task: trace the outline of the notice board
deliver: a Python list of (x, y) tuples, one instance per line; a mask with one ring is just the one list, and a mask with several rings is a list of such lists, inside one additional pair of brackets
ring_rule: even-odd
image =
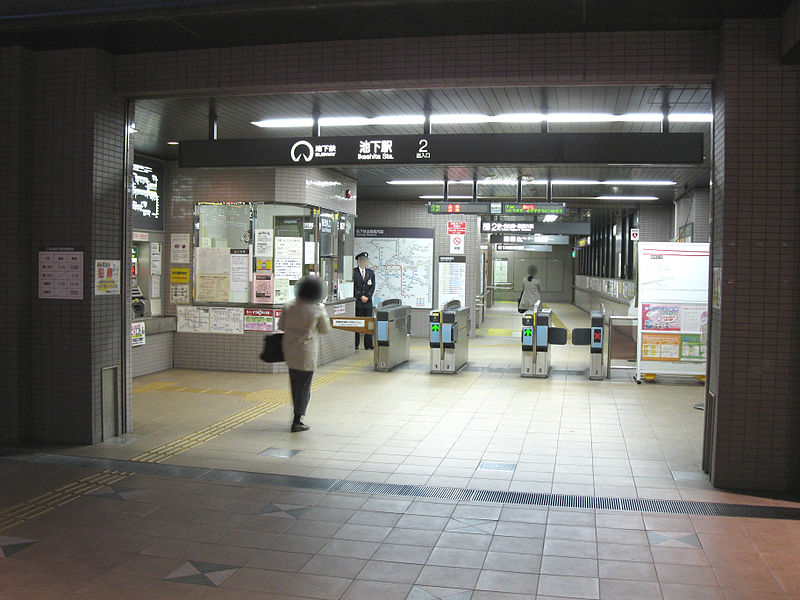
[(638, 246), (639, 270), (639, 304), (637, 364), (637, 380), (643, 373), (673, 375), (706, 375), (706, 363), (709, 313), (708, 306), (709, 244), (663, 243), (648, 243), (640, 242)]

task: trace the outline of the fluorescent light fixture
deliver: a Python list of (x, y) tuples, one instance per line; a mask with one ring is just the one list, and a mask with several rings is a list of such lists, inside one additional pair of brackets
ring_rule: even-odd
[(608, 180), (601, 182), (604, 185), (618, 186), (627, 185), (654, 186), (672, 186), (677, 185), (677, 181), (667, 180)]
[[(406, 185), (411, 186), (422, 185), (439, 186), (444, 184), (444, 180), (392, 180), (385, 182), (390, 185)], [(449, 185), (470, 185), (474, 182), (471, 180), (448, 180)]]
[(626, 122), (661, 122), (664, 116), (660, 113), (626, 113), (628, 114), (617, 115), (613, 115), (613, 121)]
[(543, 222), (549, 223), (550, 222), (554, 222), (558, 220), (559, 216), (554, 214), (546, 214), (545, 216), (544, 214)]
[(486, 123), (491, 122), (495, 118), (487, 115), (479, 114), (463, 113), (465, 114), (431, 114), (431, 124), (458, 124), (481, 123)]
[(594, 198), (600, 200), (639, 200), (643, 201), (650, 200), (656, 200), (660, 199), (656, 196), (640, 196), (608, 195), (601, 195)]
[(365, 117), (351, 116), (345, 116), (341, 117), (321, 117), (318, 124), (322, 127), (334, 127), (357, 126), (370, 124), (370, 119)]
[(611, 122), (616, 120), (614, 115), (606, 113), (549, 113), (544, 117), (548, 122), (555, 123), (580, 123), (603, 122)]
[(507, 113), (505, 114), (501, 114), (492, 118), (493, 122), (504, 123), (539, 123), (547, 119), (544, 114), (538, 113)]
[(280, 118), (278, 119), (267, 119), (259, 121), (253, 121), (252, 124), (263, 128), (290, 128), (309, 127), (313, 126), (314, 122), (313, 118)]
[(170, 145), (178, 145), (181, 143), (177, 141), (168, 141), (167, 144)]
[(426, 118), (422, 115), (398, 115), (394, 116), (383, 116), (375, 117), (370, 119), (370, 124), (375, 125), (407, 125), (424, 124)]
[(713, 113), (670, 113), (668, 116), (668, 121), (671, 122), (700, 123), (712, 123), (714, 119), (713, 117)]
[(597, 180), (591, 180), (569, 179), (556, 179), (552, 180), (552, 185), (598, 185), (602, 183), (601, 181)]

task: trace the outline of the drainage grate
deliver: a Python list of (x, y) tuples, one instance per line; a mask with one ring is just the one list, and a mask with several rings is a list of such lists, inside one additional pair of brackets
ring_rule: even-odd
[(760, 505), (733, 504), (714, 502), (636, 498), (616, 498), (523, 492), (480, 490), (450, 487), (409, 485), (309, 477), (171, 465), (162, 463), (156, 464), (122, 460), (39, 453), (35, 454), (11, 454), (0, 456), (0, 460), (8, 460), (103, 469), (138, 474), (160, 475), (179, 478), (242, 483), (346, 493), (443, 499), (456, 501), (487, 502), (531, 506), (696, 515), (742, 517), (791, 520), (800, 521), (800, 508)]

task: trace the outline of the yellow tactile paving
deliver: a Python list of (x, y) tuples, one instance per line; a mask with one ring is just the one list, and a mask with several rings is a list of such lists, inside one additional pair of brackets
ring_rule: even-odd
[(0, 512), (0, 531), (11, 528), (18, 524), (35, 518), (47, 512), (103, 487), (110, 485), (134, 474), (126, 472), (104, 470), (75, 482), (70, 483), (27, 501), (18, 504)]
[(134, 394), (146, 393), (154, 391), (161, 391), (208, 394), (219, 395), (248, 396), (250, 392), (239, 390), (234, 390), (211, 388), (200, 388), (183, 386), (174, 382), (156, 381), (134, 387), (132, 390)]
[[(159, 463), (184, 451), (202, 444), (274, 410), (290, 402), (290, 390), (282, 390), (266, 389), (246, 395), (242, 400), (257, 402), (255, 406), (230, 416), (204, 428), (136, 456), (131, 460), (140, 462)], [(315, 378), (312, 384), (312, 390), (316, 390), (337, 380), (344, 376), (372, 363), (374, 357), (369, 356), (352, 364)]]

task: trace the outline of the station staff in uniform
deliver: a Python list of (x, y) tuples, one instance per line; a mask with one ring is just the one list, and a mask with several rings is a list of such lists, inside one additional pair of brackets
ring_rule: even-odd
[[(368, 252), (362, 252), (355, 257), (358, 265), (353, 271), (354, 296), (356, 301), (355, 312), (355, 316), (371, 317), (373, 310), (372, 298), (375, 290), (375, 272), (371, 269), (367, 268), (368, 258)], [(365, 349), (373, 349), (373, 335), (365, 335), (364, 344)], [(360, 340), (360, 333), (355, 333), (355, 348), (358, 349)]]

